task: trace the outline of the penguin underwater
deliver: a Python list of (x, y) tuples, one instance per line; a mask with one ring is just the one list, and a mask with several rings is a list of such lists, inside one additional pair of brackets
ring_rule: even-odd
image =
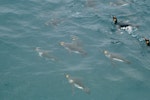
[[(65, 76), (68, 81), (72, 86), (77, 88), (83, 91), (88, 94), (90, 94), (90, 89), (89, 88), (84, 86), (82, 82), (78, 79), (76, 79), (72, 77), (68, 74), (65, 74)], [(74, 91), (73, 90), (73, 92), (74, 92)]]
[(111, 59), (112, 60), (120, 62), (124, 62), (128, 64), (132, 63), (131, 62), (116, 54), (110, 53), (109, 51), (105, 50), (103, 52), (105, 56)]
[(47, 59), (48, 61), (48, 59), (54, 61), (58, 61), (58, 59), (54, 56), (52, 55), (50, 51), (44, 50), (39, 47), (36, 47), (35, 50), (41, 58), (42, 57), (43, 57)]
[(87, 52), (77, 43), (73, 41), (72, 43), (60, 42), (61, 47), (62, 46), (70, 52), (73, 52), (78, 54), (87, 55)]

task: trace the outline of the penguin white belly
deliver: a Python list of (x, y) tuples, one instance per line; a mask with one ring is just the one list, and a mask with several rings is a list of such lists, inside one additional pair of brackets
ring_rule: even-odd
[(74, 86), (82, 90), (85, 89), (83, 87), (77, 84), (74, 84)]

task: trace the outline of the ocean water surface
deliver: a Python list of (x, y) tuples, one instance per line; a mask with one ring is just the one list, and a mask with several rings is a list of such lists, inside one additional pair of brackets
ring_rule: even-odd
[[(146, 46), (143, 36), (150, 39), (150, 18), (149, 20), (150, 12), (150, 0), (2, 0), (0, 3), (0, 50), (0, 100), (150, 100), (150, 78), (149, 80), (150, 72), (150, 47)], [(113, 23), (112, 17), (117, 16), (119, 22), (120, 21), (130, 23), (134, 25), (138, 25), (139, 27), (135, 29), (119, 30)], [(91, 91), (89, 95), (80, 88), (73, 87), (81, 84), (80, 82)], [(69, 83), (65, 76), (65, 74), (75, 77), (76, 81), (73, 79), (73, 86)], [(110, 55), (104, 55), (104, 50), (109, 51)], [(126, 63), (127, 60), (131, 63)], [(74, 83), (77, 82), (77, 85)]]

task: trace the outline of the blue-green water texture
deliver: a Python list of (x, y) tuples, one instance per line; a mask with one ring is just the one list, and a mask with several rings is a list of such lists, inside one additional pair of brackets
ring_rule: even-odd
[[(150, 40), (150, 0), (1, 0), (0, 5), (0, 100), (150, 100), (150, 47), (145, 44), (144, 37)], [(139, 26), (135, 29), (122, 30), (115, 26), (112, 19), (113, 15), (117, 17), (119, 22), (124, 22)], [(83, 89), (75, 86), (74, 81), (81, 83), (90, 90), (89, 94), (82, 90)], [(73, 83), (69, 82), (65, 76), (66, 75), (73, 77)], [(108, 51), (111, 55), (106, 56), (103, 51)], [(114, 55), (116, 58), (113, 59)]]

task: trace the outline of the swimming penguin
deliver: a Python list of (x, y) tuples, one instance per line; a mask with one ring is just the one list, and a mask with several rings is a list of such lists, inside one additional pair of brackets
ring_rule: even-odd
[(115, 61), (124, 62), (130, 64), (130, 61), (127, 60), (122, 57), (117, 55), (117, 54), (110, 53), (109, 51), (105, 50), (103, 52), (106, 57), (110, 58), (110, 59)]
[(84, 86), (82, 82), (78, 79), (76, 79), (72, 77), (68, 74), (65, 74), (65, 76), (68, 81), (72, 86), (77, 88), (83, 91), (88, 94), (90, 94), (90, 89)]
[(45, 57), (43, 58), (49, 59), (53, 61), (59, 60), (51, 54), (50, 55), (50, 51), (44, 50), (39, 47), (36, 47), (35, 50), (39, 55), (41, 57)]
[(110, 2), (111, 7), (112, 6), (116, 6), (114, 7), (119, 6), (125, 6), (129, 4), (130, 3), (122, 0), (117, 0), (116, 2), (112, 1), (114, 2)]
[(137, 30), (139, 27), (138, 25), (133, 25), (128, 23), (118, 22), (117, 17), (115, 16), (113, 16), (113, 22), (117, 27), (119, 29), (124, 30), (128, 32), (130, 34)]
[(118, 26), (118, 27), (122, 29), (126, 29), (130, 27), (134, 27), (138, 28), (140, 26), (130, 24), (128, 23), (124, 23), (118, 22), (117, 17), (115, 16), (113, 16), (113, 23)]
[(87, 55), (87, 53), (77, 42), (73, 41), (72, 43), (60, 42), (61, 47), (62, 46), (70, 52), (74, 52), (75, 53), (85, 55), (83, 56)]
[(132, 26), (131, 24), (122, 23), (118, 22), (117, 17), (115, 16), (113, 16), (113, 20), (114, 24), (119, 26), (121, 28), (125, 27)]

